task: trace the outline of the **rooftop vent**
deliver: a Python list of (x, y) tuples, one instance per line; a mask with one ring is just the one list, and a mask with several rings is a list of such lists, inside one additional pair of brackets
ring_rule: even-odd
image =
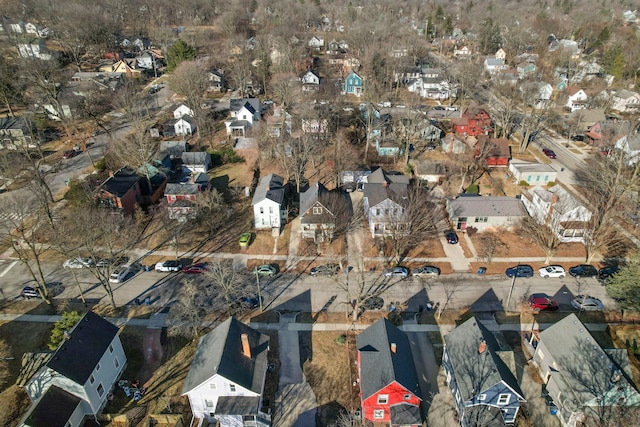
[(478, 347), (478, 353), (481, 354), (485, 352), (487, 348), (486, 340), (482, 339), (479, 344)]

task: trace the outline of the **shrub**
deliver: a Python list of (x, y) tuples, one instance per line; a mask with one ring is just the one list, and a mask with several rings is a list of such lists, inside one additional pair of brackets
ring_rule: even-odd
[(518, 184), (519, 186), (524, 187), (528, 187), (529, 185), (528, 181), (524, 180), (520, 180)]
[(346, 335), (343, 334), (335, 338), (335, 342), (338, 344), (342, 345), (346, 343)]
[(553, 181), (547, 183), (547, 187), (552, 187), (556, 185), (557, 184)]
[(478, 184), (474, 183), (473, 183), (469, 185), (465, 191), (466, 194), (478, 194), (480, 193), (480, 189)]
[(104, 171), (106, 168), (106, 160), (105, 158), (101, 158), (101, 159), (95, 162), (95, 169), (100, 172)]
[(229, 147), (219, 150), (210, 150), (209, 153), (211, 156), (212, 162), (212, 166), (218, 166), (229, 163), (239, 163), (244, 162), (244, 158), (237, 155), (231, 147)]
[(62, 315), (62, 319), (56, 322), (55, 322), (48, 345), (48, 347), (51, 351), (55, 351), (58, 347), (60, 343), (64, 340), (65, 336), (65, 332), (69, 332), (77, 323), (82, 317), (80, 313), (75, 311), (65, 312)]

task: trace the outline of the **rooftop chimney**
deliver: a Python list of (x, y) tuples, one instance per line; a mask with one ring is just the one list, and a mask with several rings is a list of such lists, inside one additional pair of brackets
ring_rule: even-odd
[(397, 349), (397, 344), (395, 343), (391, 343), (391, 351), (392, 353), (396, 353)]
[(248, 336), (247, 334), (243, 334), (241, 335), (242, 347), (243, 355), (249, 358), (251, 358), (251, 352), (249, 343)]
[(478, 353), (481, 354), (485, 352), (487, 348), (487, 345), (485, 340), (484, 339), (480, 341), (478, 348)]

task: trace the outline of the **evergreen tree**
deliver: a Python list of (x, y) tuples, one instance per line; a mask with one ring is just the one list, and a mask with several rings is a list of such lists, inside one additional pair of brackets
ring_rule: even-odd
[(167, 53), (167, 68), (169, 72), (173, 71), (180, 63), (186, 60), (191, 60), (196, 58), (197, 53), (194, 47), (179, 39), (170, 47)]
[(48, 347), (51, 351), (55, 351), (58, 347), (65, 337), (65, 332), (70, 332), (77, 323), (81, 318), (81, 313), (74, 311), (69, 312), (64, 312), (62, 315), (62, 319), (56, 322), (54, 325), (48, 345)]
[(617, 301), (622, 308), (638, 312), (640, 309), (640, 285), (637, 278), (640, 277), (640, 259), (635, 259), (627, 266), (620, 269), (620, 271), (608, 280), (606, 288), (607, 292), (613, 299)]

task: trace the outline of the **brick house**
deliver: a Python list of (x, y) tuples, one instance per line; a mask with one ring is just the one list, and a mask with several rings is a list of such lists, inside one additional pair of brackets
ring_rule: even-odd
[(482, 108), (474, 106), (470, 106), (465, 110), (460, 118), (452, 121), (452, 130), (454, 133), (469, 136), (474, 136), (487, 135), (493, 132), (491, 119), (487, 111)]

